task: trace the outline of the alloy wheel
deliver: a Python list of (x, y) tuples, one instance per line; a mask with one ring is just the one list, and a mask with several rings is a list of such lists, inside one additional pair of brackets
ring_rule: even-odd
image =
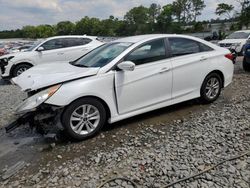
[(208, 98), (212, 100), (217, 97), (218, 94), (220, 90), (220, 80), (219, 82), (218, 78), (214, 77), (212, 77), (208, 80), (205, 90), (207, 91), (205, 91), (207, 98)]
[(84, 105), (79, 106), (76, 110), (75, 109), (71, 115), (70, 120), (70, 125), (72, 129), (76, 134), (83, 135), (87, 135), (93, 132), (97, 127), (100, 121), (100, 113), (98, 109), (95, 106), (88, 104)]
[(16, 74), (16, 76), (19, 76), (20, 75), (27, 70), (29, 69), (25, 67), (23, 67), (19, 69), (18, 70)]

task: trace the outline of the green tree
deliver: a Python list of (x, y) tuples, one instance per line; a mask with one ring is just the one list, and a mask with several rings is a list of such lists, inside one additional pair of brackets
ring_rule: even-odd
[(200, 16), (202, 11), (206, 6), (204, 2), (204, 0), (191, 0), (192, 5), (192, 9), (191, 9), (193, 13), (193, 21), (196, 22), (198, 16)]
[(56, 28), (50, 25), (40, 25), (35, 28), (36, 34), (36, 38), (45, 38), (50, 37), (56, 35), (55, 29)]
[(57, 35), (69, 35), (74, 33), (75, 28), (75, 24), (69, 21), (64, 21), (57, 23), (56, 27), (56, 31)]
[(75, 31), (76, 34), (84, 35), (82, 34), (91, 35), (98, 35), (100, 32), (100, 20), (97, 18), (90, 18), (86, 16), (87, 17), (82, 18), (80, 21), (76, 22)]
[(233, 11), (234, 7), (233, 5), (222, 3), (218, 4), (218, 5), (215, 12), (217, 16), (218, 14), (219, 16), (223, 15), (230, 19), (232, 18), (231, 13)]
[(172, 4), (169, 4), (165, 5), (162, 9), (162, 10), (160, 14), (157, 18), (157, 31), (164, 33), (167, 32), (165, 33), (171, 32), (171, 27), (173, 20), (173, 9), (172, 11), (173, 7)]
[(161, 6), (154, 3), (152, 4), (151, 4), (148, 10), (149, 18), (150, 27), (152, 32), (156, 31), (155, 30), (157, 19), (161, 12)]
[(147, 33), (149, 29), (148, 24), (149, 26), (149, 9), (143, 6), (139, 6), (139, 7), (132, 8), (129, 12), (128, 11), (124, 17), (124, 18), (128, 25), (128, 30), (130, 34), (142, 34)]
[(25, 26), (22, 28), (23, 34), (23, 36), (26, 38), (36, 38), (36, 27), (34, 26)]
[(245, 26), (248, 27), (250, 23), (250, 18), (249, 20), (250, 16), (250, 2), (249, 5), (246, 7), (244, 9), (241, 13), (240, 18), (239, 16), (241, 26)]
[(192, 9), (192, 4), (191, 0), (175, 0), (173, 3), (173, 13), (175, 16), (178, 22), (185, 24), (185, 23), (189, 23), (192, 19), (192, 12), (191, 7)]

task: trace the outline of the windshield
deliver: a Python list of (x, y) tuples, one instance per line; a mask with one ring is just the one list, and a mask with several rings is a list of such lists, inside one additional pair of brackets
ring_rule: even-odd
[(115, 43), (109, 43), (95, 49), (81, 58), (71, 64), (76, 66), (83, 67), (102, 67), (108, 64), (109, 63), (118, 56), (129, 47), (133, 43), (126, 43), (119, 42)]
[(37, 41), (28, 49), (25, 51), (32, 51), (33, 50), (41, 44), (44, 40), (41, 40)]
[(236, 32), (231, 34), (226, 38), (229, 39), (247, 39), (249, 37), (250, 33), (240, 32)]

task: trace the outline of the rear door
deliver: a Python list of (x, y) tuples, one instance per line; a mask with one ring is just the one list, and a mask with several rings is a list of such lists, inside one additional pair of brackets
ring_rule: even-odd
[(197, 41), (185, 38), (178, 37), (168, 38), (169, 42), (169, 46), (171, 53), (172, 59), (171, 57), (172, 62), (173, 74), (173, 86), (172, 97), (175, 102), (179, 102), (187, 100), (199, 96), (200, 92), (201, 85), (207, 73), (206, 67), (208, 67), (210, 63), (210, 58), (213, 52), (213, 49), (206, 45)]
[(166, 47), (164, 39), (157, 39), (143, 44), (133, 51), (128, 56), (124, 58), (124, 61), (133, 61), (136, 65), (134, 71), (116, 71), (115, 76), (115, 82), (117, 101), (119, 114), (122, 114), (134, 111), (146, 107), (167, 101), (171, 102), (172, 80), (172, 69), (171, 61), (166, 53)]

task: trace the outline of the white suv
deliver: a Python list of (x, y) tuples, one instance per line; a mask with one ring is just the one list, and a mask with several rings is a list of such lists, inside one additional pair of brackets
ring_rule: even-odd
[(238, 55), (242, 55), (243, 50), (244, 46), (249, 38), (250, 38), (250, 30), (240, 30), (242, 31), (237, 31), (233, 33), (226, 37), (226, 39), (219, 42), (220, 47), (223, 47), (229, 49), (234, 50), (236, 51)]
[(31, 48), (24, 52), (10, 54), (0, 57), (0, 66), (1, 70), (2, 78), (10, 78), (15, 77), (19, 75), (25, 71), (33, 66), (44, 63), (59, 62), (67, 62), (75, 60), (79, 58), (91, 50), (103, 44), (101, 41), (97, 40), (97, 37), (89, 36), (59, 36), (36, 42)]

